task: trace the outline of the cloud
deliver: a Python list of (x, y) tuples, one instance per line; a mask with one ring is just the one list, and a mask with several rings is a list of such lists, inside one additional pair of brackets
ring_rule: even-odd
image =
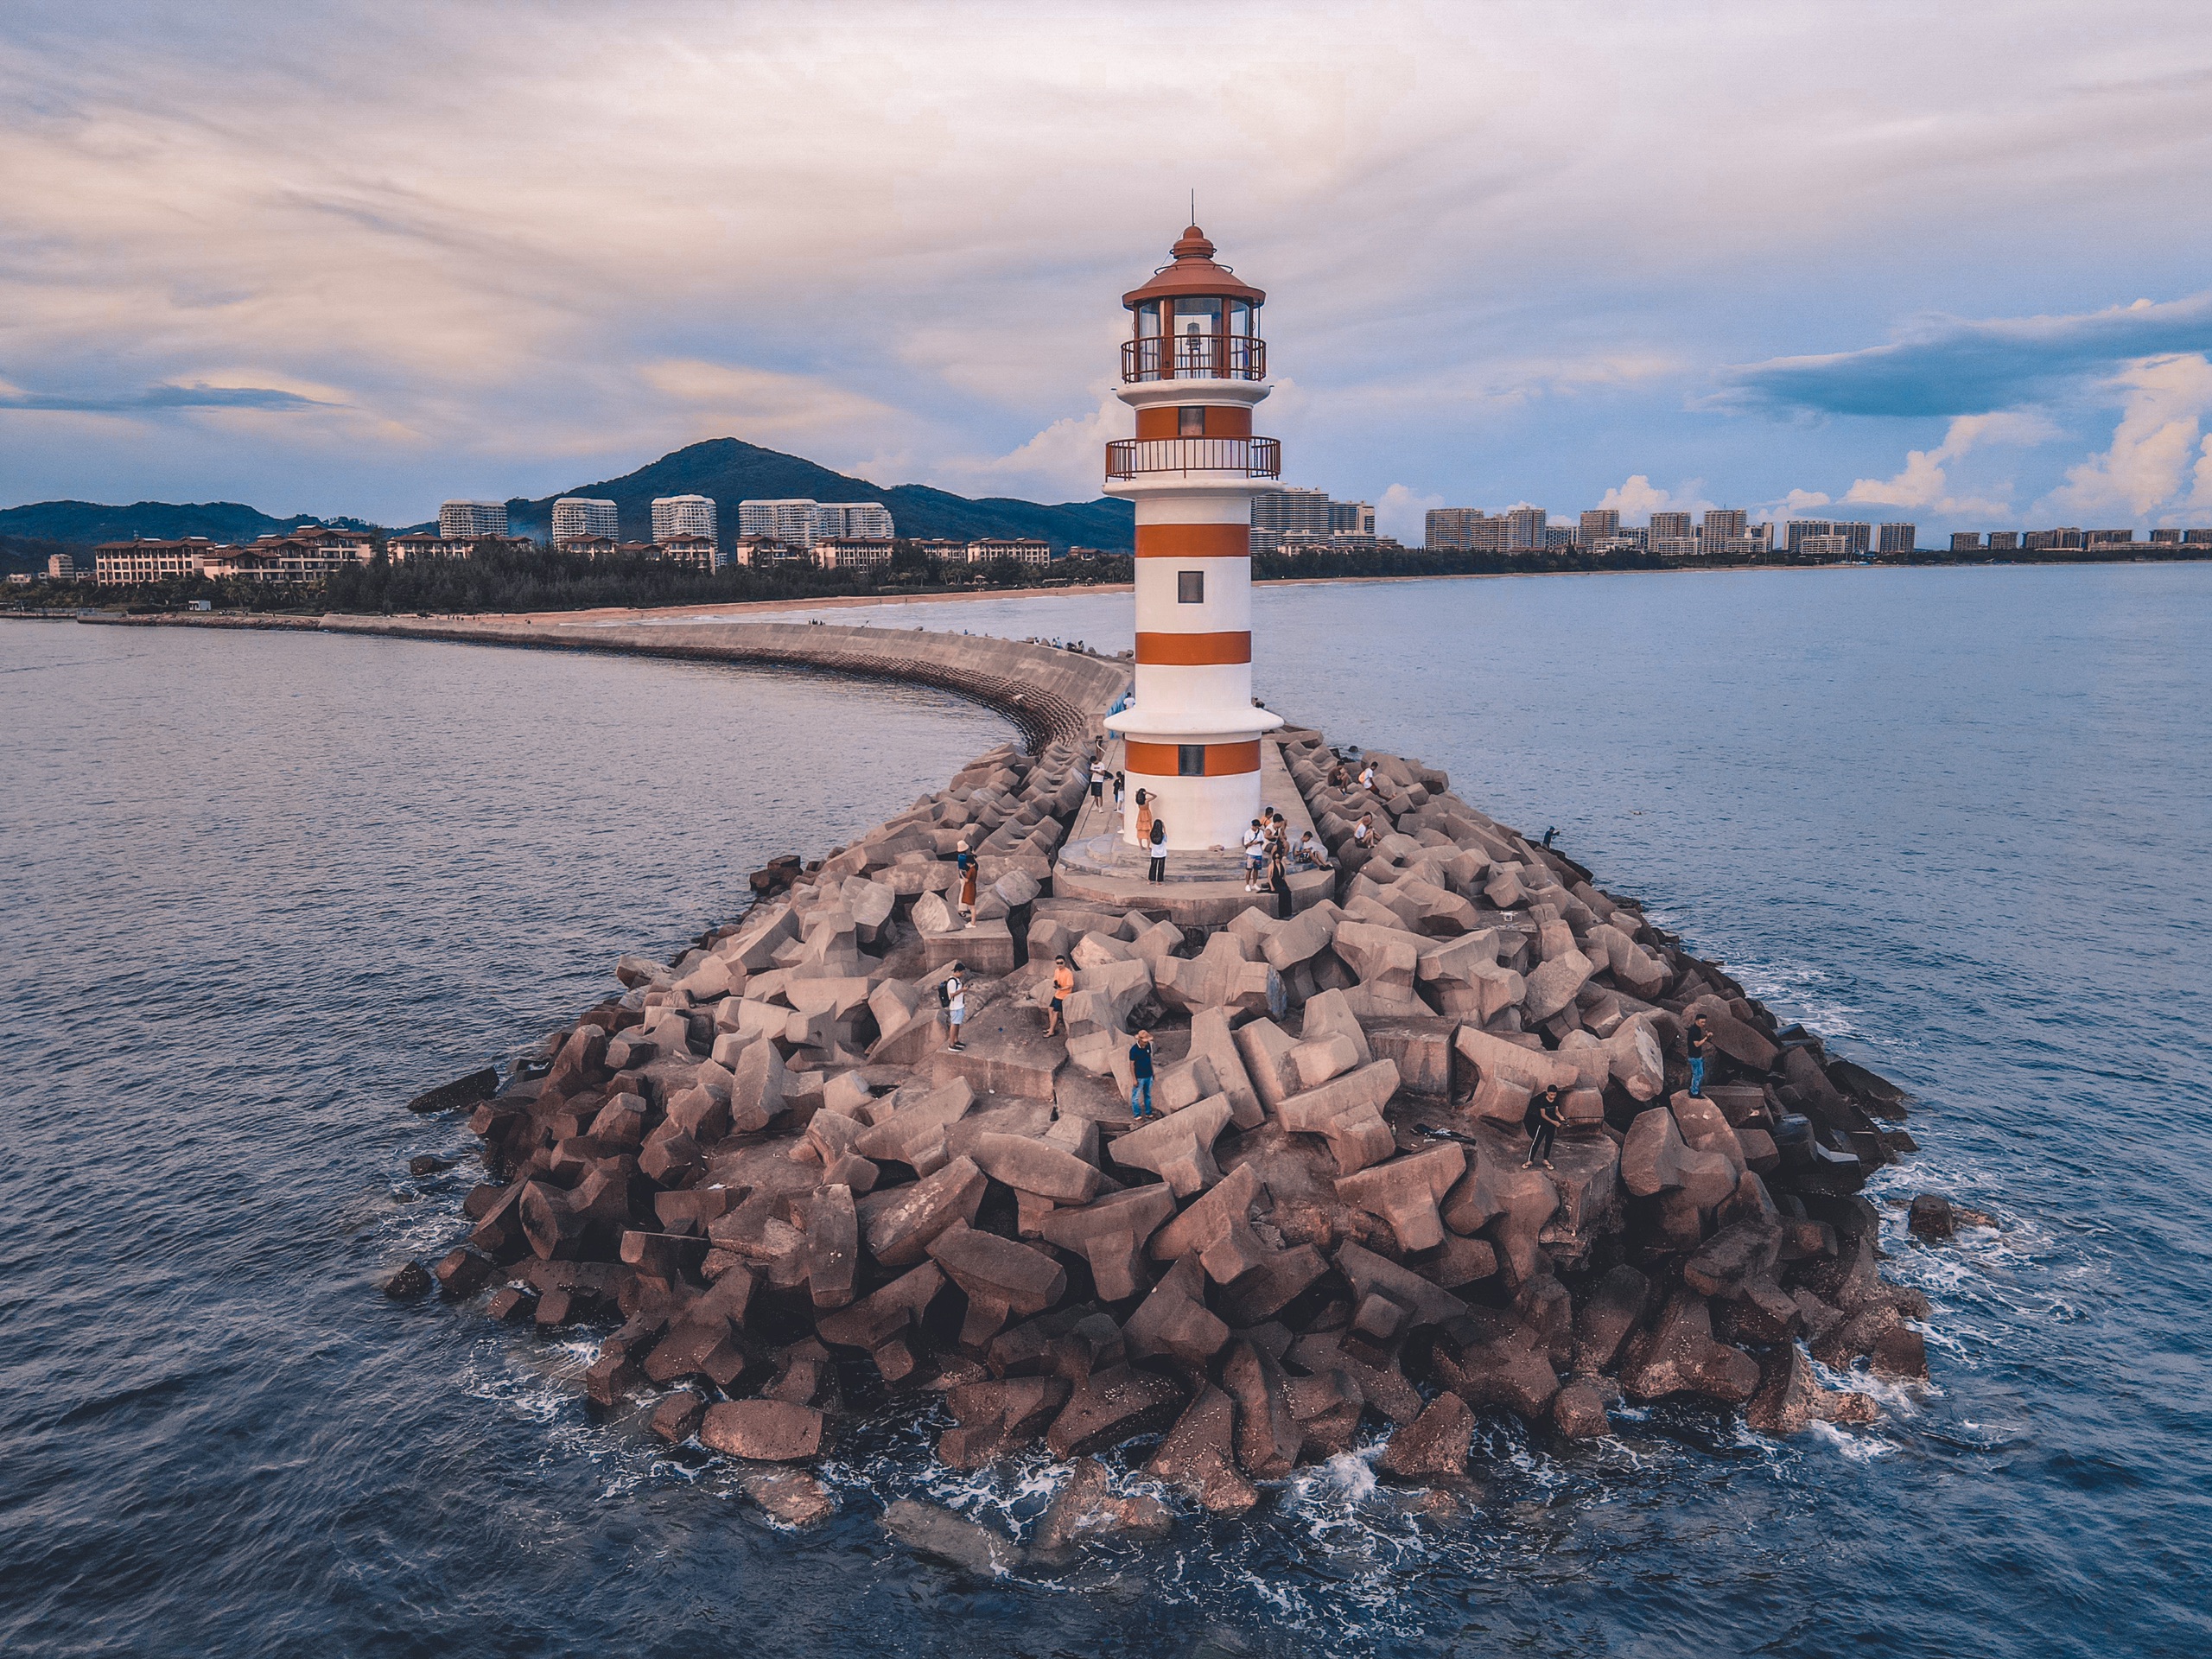
[(289, 391), (266, 387), (161, 384), (131, 391), (111, 393), (40, 393), (0, 385), (0, 410), (128, 414), (189, 409), (238, 409), (283, 411), (328, 408), (332, 404)]
[(1652, 512), (1671, 511), (1700, 513), (1717, 505), (1700, 494), (1702, 480), (1688, 480), (1671, 491), (1654, 486), (1647, 474), (1630, 474), (1621, 485), (1608, 488), (1598, 506), (1618, 511), (1625, 522), (1641, 519), (1647, 523)]
[(1404, 484), (1393, 483), (1383, 491), (1375, 502), (1376, 534), (1395, 537), (1409, 546), (1421, 545), (1427, 537), (1426, 515), (1428, 510), (1445, 505), (1445, 498), (1440, 494), (1421, 494)]
[(1106, 443), (1129, 435), (1129, 414), (1118, 398), (1106, 393), (1090, 413), (1058, 419), (1008, 454), (984, 460), (949, 462), (934, 469), (931, 480), (944, 487), (1001, 493), (1027, 490), (1047, 500), (1094, 500), (1101, 493)]
[(1892, 344), (1829, 355), (1783, 357), (1728, 370), (1724, 390), (1706, 401), (1712, 407), (1789, 414), (1924, 416), (1981, 414), (2042, 401), (2135, 359), (2212, 350), (2212, 290), (2160, 304), (2141, 298), (2130, 304), (2078, 315), (1973, 321), (1949, 317), (1923, 319)]
[(1855, 480), (1841, 499), (1845, 504), (1931, 509), (1944, 515), (1993, 514), (2008, 512), (2008, 501), (1953, 495), (1946, 467), (1980, 446), (1993, 443), (2040, 444), (2061, 435), (2043, 416), (2031, 412), (2002, 412), (1954, 417), (1942, 443), (1929, 450), (1909, 450), (1904, 468), (1886, 480), (1863, 477)]
[[(2116, 382), (2126, 392), (2125, 411), (2107, 450), (2069, 469), (2065, 482), (2047, 497), (2048, 505), (2069, 516), (2122, 513), (2133, 518), (2148, 514), (2180, 495), (2191, 460), (2198, 454), (2200, 419), (2212, 406), (2212, 365), (2202, 353), (2159, 358), (2133, 365)], [(2200, 461), (2196, 473), (2200, 493), (2205, 468)]]
[(669, 397), (693, 406), (709, 423), (727, 423), (750, 432), (794, 439), (863, 429), (898, 419), (897, 412), (880, 401), (816, 377), (694, 359), (664, 359), (643, 365), (639, 374), (649, 385)]
[(1758, 510), (1752, 516), (1761, 522), (1770, 521), (1780, 524), (1808, 515), (1810, 510), (1831, 505), (1833, 499), (1826, 493), (1792, 488), (1780, 502)]

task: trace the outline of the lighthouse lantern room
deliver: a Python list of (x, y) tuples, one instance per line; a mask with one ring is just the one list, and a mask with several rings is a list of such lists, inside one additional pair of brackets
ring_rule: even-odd
[(1173, 261), (1122, 298), (1134, 326), (1122, 347), (1121, 398), (1135, 411), (1135, 437), (1108, 444), (1106, 492), (1134, 502), (1135, 664), (1132, 702), (1105, 721), (1124, 741), (1128, 791), (1122, 836), (1135, 841), (1135, 792), (1142, 789), (1165, 826), (1170, 850), (1233, 848), (1260, 808), (1260, 740), (1283, 722), (1253, 702), (1249, 531), (1252, 499), (1280, 476), (1280, 444), (1253, 434), (1252, 410), (1271, 391), (1257, 315), (1266, 296), (1214, 260), (1215, 246), (1195, 224), (1173, 245)]

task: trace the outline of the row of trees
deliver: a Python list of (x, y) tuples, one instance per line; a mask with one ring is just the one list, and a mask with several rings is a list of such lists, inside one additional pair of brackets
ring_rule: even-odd
[[(1014, 589), (1129, 582), (1134, 561), (1127, 555), (1062, 560), (1040, 567), (1005, 560), (978, 567), (939, 561), (912, 542), (901, 540), (888, 566), (874, 571), (827, 571), (797, 563), (756, 570), (732, 566), (715, 572), (632, 556), (596, 559), (545, 549), (487, 541), (470, 558), (391, 563), (384, 556), (335, 572), (323, 587), (190, 578), (128, 590), (42, 582), (10, 590), (15, 606), (73, 609), (88, 604), (170, 610), (203, 601), (218, 609), (268, 613), (435, 613), (569, 610), (928, 594), (976, 588)], [(1568, 550), (1519, 555), (1386, 547), (1255, 555), (1252, 573), (1258, 581), (1672, 569), (1681, 563), (1630, 550), (1597, 555)], [(2008, 563), (2097, 563), (2202, 557), (2211, 549), (2137, 543), (2107, 548), (2024, 551), (2005, 556)], [(1882, 562), (1924, 564), (1991, 563), (1987, 552), (1885, 556)]]

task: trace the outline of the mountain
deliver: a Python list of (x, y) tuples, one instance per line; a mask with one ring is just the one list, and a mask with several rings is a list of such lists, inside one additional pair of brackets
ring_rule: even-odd
[[(899, 535), (926, 539), (1016, 537), (1127, 552), (1134, 546), (1134, 513), (1129, 504), (1111, 499), (1047, 505), (1007, 498), (972, 499), (920, 486), (881, 486), (831, 471), (801, 458), (725, 437), (688, 446), (623, 477), (564, 490), (558, 493), (613, 500), (618, 505), (622, 539), (644, 540), (650, 536), (650, 502), (654, 497), (695, 493), (715, 499), (724, 536), (736, 532), (738, 503), (750, 499), (810, 498), (823, 501), (880, 501), (890, 508)], [(547, 534), (554, 496), (507, 502), (512, 529)]]
[[(880, 486), (831, 471), (804, 459), (725, 437), (688, 446), (622, 477), (559, 492), (617, 502), (622, 539), (641, 541), (650, 537), (650, 502), (656, 496), (701, 493), (715, 499), (724, 537), (736, 532), (738, 503), (747, 499), (810, 497), (821, 501), (881, 501), (890, 508), (899, 535), (921, 538), (1023, 537), (1128, 552), (1134, 545), (1133, 507), (1111, 499), (1048, 505), (1008, 498), (971, 499), (921, 486)], [(139, 537), (169, 538), (200, 535), (219, 542), (245, 542), (315, 522), (368, 529), (353, 518), (274, 518), (239, 503), (175, 504), (142, 502), (125, 507), (54, 500), (0, 510), (0, 568), (23, 569), (42, 563), (48, 550), (83, 553), (96, 543)], [(517, 533), (550, 534), (552, 497), (508, 501), (511, 525)]]
[(308, 514), (277, 519), (244, 504), (224, 502), (181, 505), (145, 501), (122, 507), (64, 499), (0, 510), (0, 537), (84, 546), (135, 537), (177, 538), (199, 535), (218, 542), (238, 543), (319, 522), (358, 524), (354, 520), (321, 521)]

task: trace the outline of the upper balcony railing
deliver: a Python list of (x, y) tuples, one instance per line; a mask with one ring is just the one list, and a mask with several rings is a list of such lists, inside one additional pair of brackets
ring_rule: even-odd
[(1183, 437), (1168, 439), (1112, 441), (1108, 444), (1107, 478), (1127, 479), (1145, 475), (1187, 472), (1226, 472), (1246, 477), (1275, 478), (1280, 476), (1280, 441), (1272, 438)]
[(1122, 378), (1125, 384), (1182, 378), (1220, 378), (1257, 381), (1267, 378), (1265, 340), (1249, 335), (1198, 334), (1140, 338), (1122, 342)]

